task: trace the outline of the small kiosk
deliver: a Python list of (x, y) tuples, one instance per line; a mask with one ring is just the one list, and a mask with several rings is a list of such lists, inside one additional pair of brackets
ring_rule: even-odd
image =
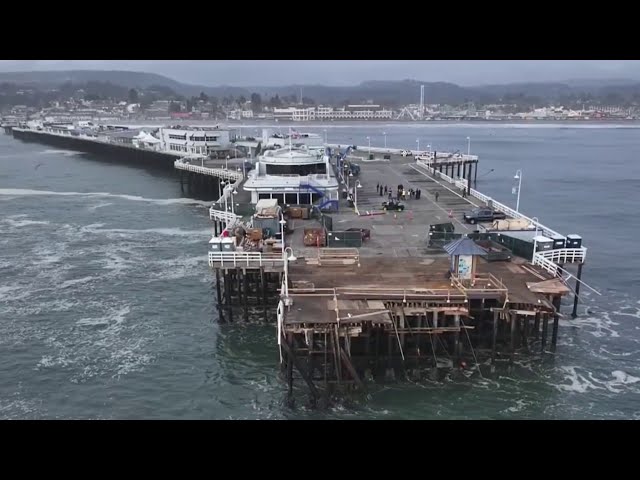
[(473, 286), (475, 282), (475, 275), (478, 256), (486, 255), (487, 252), (479, 246), (471, 239), (466, 236), (447, 244), (443, 248), (450, 256), (451, 263), (450, 268), (451, 274), (456, 276), (458, 280), (464, 284)]

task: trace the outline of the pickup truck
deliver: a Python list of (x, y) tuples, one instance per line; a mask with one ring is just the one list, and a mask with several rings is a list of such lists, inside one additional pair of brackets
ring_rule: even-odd
[(499, 219), (505, 219), (506, 215), (502, 212), (496, 211), (486, 208), (477, 208), (469, 212), (464, 214), (463, 218), (466, 223), (475, 224), (481, 222), (492, 222)]

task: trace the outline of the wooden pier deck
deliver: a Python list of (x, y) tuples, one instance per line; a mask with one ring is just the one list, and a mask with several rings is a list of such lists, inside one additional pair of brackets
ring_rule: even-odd
[[(469, 184), (451, 182), (412, 157), (376, 154), (373, 160), (360, 152), (360, 175), (346, 179), (340, 190), (352, 191), (356, 201), (354, 208), (341, 197), (339, 211), (305, 219), (289, 219), (286, 243), (296, 257), (269, 271), (249, 265), (225, 272), (225, 294), (228, 316), (232, 317), (233, 300), (252, 299), (264, 308), (265, 321), (269, 310), (277, 322), (281, 367), (292, 392), (294, 378), (299, 377), (306, 383), (313, 398), (332, 392), (337, 385), (365, 388), (367, 381), (421, 375), (425, 370), (437, 372), (443, 363), (458, 369), (474, 363), (477, 370), (480, 352), (489, 352), (492, 369), (501, 359), (513, 363), (516, 356), (536, 348), (546, 353), (550, 329), (552, 352), (557, 342), (560, 300), (570, 289), (557, 287), (554, 269), (531, 264), (531, 260), (514, 257), (509, 261), (489, 261), (477, 256), (472, 280), (463, 280), (450, 272), (451, 259), (444, 249), (429, 243), (429, 225), (451, 223), (457, 236), (476, 235), (483, 225), (468, 225), (463, 220), (463, 214), (479, 206), (486, 206), (487, 198), (481, 195), (469, 196)], [(357, 247), (328, 248), (304, 245), (304, 230), (311, 227), (319, 227), (326, 222), (334, 239), (350, 229), (366, 229), (371, 235)], [(404, 211), (383, 211), (382, 205), (389, 197), (375, 188), (381, 184), (395, 196), (399, 184), (406, 189), (421, 190), (421, 197), (402, 200)], [(453, 175), (457, 164), (447, 165)], [(541, 231), (551, 231), (540, 225)]]

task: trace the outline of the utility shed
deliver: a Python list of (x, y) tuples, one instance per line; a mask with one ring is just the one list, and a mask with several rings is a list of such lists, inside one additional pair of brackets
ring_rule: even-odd
[(443, 248), (449, 254), (451, 262), (450, 271), (462, 281), (468, 281), (472, 283), (475, 277), (477, 262), (477, 257), (486, 255), (486, 251), (477, 245), (474, 241), (467, 237), (463, 237), (447, 244)]

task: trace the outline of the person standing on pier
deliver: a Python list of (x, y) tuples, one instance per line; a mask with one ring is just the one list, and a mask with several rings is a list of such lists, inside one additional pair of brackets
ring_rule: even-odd
[(376, 189), (376, 193), (379, 193), (380, 188), (380, 184), (378, 183), (377, 182)]
[(439, 194), (439, 193), (437, 190), (434, 195), (435, 197), (435, 201), (438, 202)]
[(384, 189), (384, 194), (386, 195), (388, 191), (388, 188), (385, 184)]

